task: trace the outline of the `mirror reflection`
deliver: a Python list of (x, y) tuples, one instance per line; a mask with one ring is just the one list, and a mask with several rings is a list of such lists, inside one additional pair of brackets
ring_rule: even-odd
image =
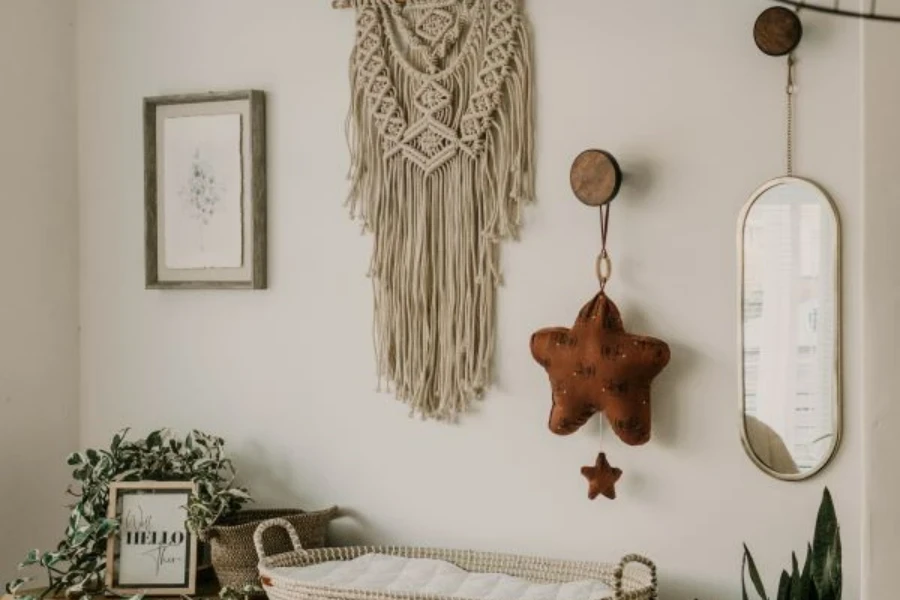
[(750, 457), (769, 474), (786, 479), (801, 479), (811, 476), (828, 464), (840, 440), (840, 242), (839, 219), (831, 199), (814, 183), (796, 178), (784, 178), (767, 183), (746, 205), (741, 222), (741, 317), (743, 439)]

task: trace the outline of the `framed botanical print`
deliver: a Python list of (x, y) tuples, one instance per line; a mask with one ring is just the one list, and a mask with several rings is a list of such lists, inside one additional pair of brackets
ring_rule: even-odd
[(109, 517), (119, 521), (119, 530), (109, 538), (107, 549), (106, 586), (115, 593), (125, 595), (188, 595), (196, 593), (197, 551), (197, 538), (186, 528), (187, 504), (195, 490), (195, 484), (188, 482), (120, 482), (111, 484), (109, 495)]
[(266, 221), (266, 133), (265, 94), (259, 90), (155, 97), (144, 99), (145, 223), (145, 276), (147, 289), (220, 289), (225, 288), (262, 289), (266, 288)]

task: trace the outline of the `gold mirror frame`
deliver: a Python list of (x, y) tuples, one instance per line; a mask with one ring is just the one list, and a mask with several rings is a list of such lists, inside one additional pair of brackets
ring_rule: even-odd
[[(831, 195), (815, 182), (807, 179), (789, 176), (772, 179), (762, 185), (750, 198), (743, 208), (739, 219), (737, 235), (739, 280), (738, 285), (738, 317), (739, 395), (739, 409), (741, 440), (746, 453), (758, 468), (774, 478), (785, 481), (802, 481), (812, 478), (824, 470), (833, 460), (841, 444), (843, 435), (842, 354), (843, 327), (842, 320), (842, 224), (839, 210)], [(834, 249), (835, 303), (835, 352), (833, 378), (833, 391), (832, 422), (834, 433), (830, 450), (818, 466), (806, 472), (795, 474), (789, 474), (778, 472), (767, 465), (757, 456), (748, 439), (746, 405), (744, 343), (745, 328), (744, 319), (745, 265), (745, 249), (744, 236), (749, 213), (760, 198), (777, 186), (798, 183), (812, 188), (826, 200), (830, 207), (835, 221)]]

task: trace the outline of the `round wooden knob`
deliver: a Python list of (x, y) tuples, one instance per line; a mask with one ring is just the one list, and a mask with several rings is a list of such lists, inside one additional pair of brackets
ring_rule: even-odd
[(794, 51), (801, 41), (803, 34), (802, 22), (796, 12), (785, 7), (777, 6), (768, 9), (761, 13), (754, 26), (754, 39), (759, 49), (764, 53), (771, 56), (784, 56)]
[(572, 166), (570, 177), (572, 189), (577, 198), (586, 205), (594, 207), (602, 206), (615, 198), (619, 191), (622, 183), (622, 172), (615, 158), (608, 152), (601, 150), (586, 150), (577, 157)]

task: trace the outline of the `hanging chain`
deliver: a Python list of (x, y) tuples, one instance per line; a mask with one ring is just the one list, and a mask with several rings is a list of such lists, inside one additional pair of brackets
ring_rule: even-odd
[(602, 245), (601, 252), (597, 259), (596, 269), (598, 278), (600, 283), (600, 291), (603, 293), (607, 284), (611, 278), (612, 274), (612, 263), (607, 248), (607, 242), (609, 225), (610, 209), (610, 201), (601, 206), (600, 211), (601, 241)]
[(788, 69), (788, 80), (786, 89), (787, 99), (787, 176), (793, 177), (794, 167), (794, 97), (796, 92), (795, 79), (795, 60), (793, 54), (790, 54), (787, 59)]

